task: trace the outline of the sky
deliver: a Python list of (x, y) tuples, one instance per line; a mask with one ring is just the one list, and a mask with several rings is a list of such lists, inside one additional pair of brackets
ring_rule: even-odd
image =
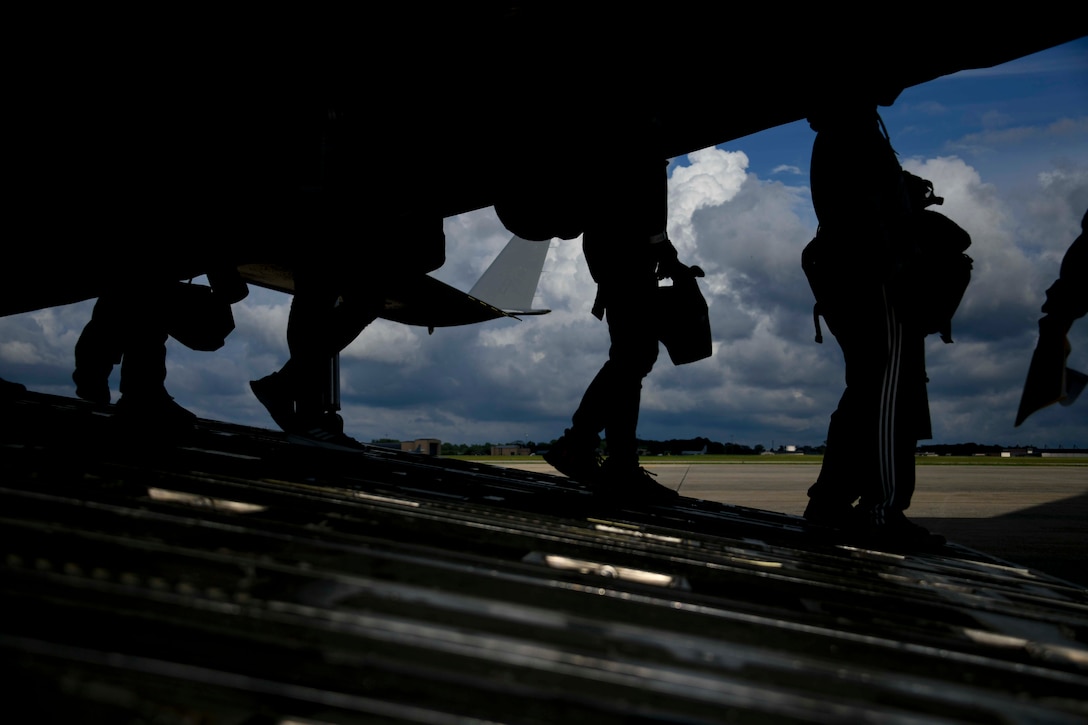
[[(990, 69), (964, 72), (905, 90), (881, 115), (904, 168), (932, 181), (945, 205), (936, 208), (971, 233), (974, 275), (953, 323), (953, 345), (926, 338), (933, 442), (1088, 448), (1088, 400), (1038, 411), (1017, 429), (1012, 424), (1036, 337), (1040, 307), (1088, 206), (1088, 38)], [(674, 367), (664, 351), (644, 384), (638, 435), (643, 439), (703, 438), (752, 446), (821, 445), (844, 384), (841, 354), (831, 335), (815, 344), (810, 290), (800, 268), (800, 253), (817, 229), (807, 183), (813, 133), (803, 120), (674, 159), (670, 163), (668, 232), (684, 263), (700, 265), (708, 275), (699, 281), (710, 308), (715, 354), (697, 363)], [(595, 289), (582, 256), (580, 240), (552, 240), (534, 304), (551, 314), (433, 331), (378, 320), (341, 353), (341, 395), (345, 432), (360, 440), (434, 438), (453, 443), (549, 441), (562, 434), (586, 387), (608, 355), (607, 328), (590, 314)], [(178, 402), (202, 417), (275, 429), (246, 384), (279, 368), (287, 358), (285, 332), (291, 297), (253, 287), (249, 296), (233, 307), (237, 328), (219, 352), (195, 352), (169, 341), (167, 388)], [(86, 302), (0, 318), (0, 377), (42, 392), (74, 397), (70, 376), (75, 342), (94, 305)], [(445, 220), (447, 262), (434, 276), (466, 292), (510, 238), (490, 207)], [(1071, 329), (1069, 367), (1088, 372), (1088, 318)], [(584, 159), (580, 171), (599, 184), (608, 184), (607, 153)], [(110, 380), (115, 402), (119, 395), (117, 370)], [(728, 84), (711, 91), (728, 96)]]

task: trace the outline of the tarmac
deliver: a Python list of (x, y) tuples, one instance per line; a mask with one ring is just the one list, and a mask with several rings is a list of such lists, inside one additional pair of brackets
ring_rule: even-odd
[[(915, 495), (908, 516), (920, 524), (958, 544), (1084, 586), (1088, 586), (1088, 462), (1078, 465), (1027, 465), (995, 458), (992, 464), (918, 465)], [(663, 483), (690, 497), (800, 516), (807, 503), (806, 491), (818, 475), (818, 463), (768, 463), (761, 461), (750, 463), (642, 464)], [(555, 474), (554, 467), (541, 463), (503, 463), (506, 467)]]

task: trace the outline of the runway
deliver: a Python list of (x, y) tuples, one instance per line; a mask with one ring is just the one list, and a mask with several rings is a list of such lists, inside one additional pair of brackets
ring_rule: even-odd
[[(1027, 466), (995, 458), (993, 464), (963, 465), (921, 465), (917, 467), (917, 489), (908, 515), (919, 523), (957, 543), (1088, 587), (1088, 465)], [(643, 464), (665, 485), (678, 489), (685, 496), (801, 516), (807, 502), (806, 492), (818, 473), (817, 463), (758, 463), (691, 464)], [(508, 467), (554, 474), (552, 466), (542, 463), (503, 463)]]

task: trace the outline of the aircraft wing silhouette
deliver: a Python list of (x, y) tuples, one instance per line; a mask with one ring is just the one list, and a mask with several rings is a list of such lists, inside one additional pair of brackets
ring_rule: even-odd
[[(531, 242), (515, 236), (507, 243), (468, 294), (428, 275), (420, 275), (399, 281), (396, 291), (389, 294), (380, 317), (394, 322), (431, 328), (472, 324), (505, 317), (546, 314), (549, 310), (531, 308), (549, 246), (547, 242)], [(0, 286), (0, 315), (16, 314), (46, 307), (72, 303), (96, 297), (129, 274), (140, 274), (137, 270), (120, 269), (103, 255), (78, 253), (64, 265), (45, 258), (41, 249), (30, 249), (8, 255), (8, 270), (14, 273), (8, 283)], [(293, 271), (288, 264), (274, 263), (244, 263), (237, 268), (247, 283), (290, 294), (294, 293)], [(186, 264), (171, 260), (158, 264), (155, 271), (163, 280), (192, 278), (203, 274), (209, 266), (198, 261)]]

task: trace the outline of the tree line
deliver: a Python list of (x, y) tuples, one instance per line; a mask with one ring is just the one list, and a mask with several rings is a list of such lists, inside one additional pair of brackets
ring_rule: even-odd
[[(781, 445), (771, 449), (759, 444), (752, 446), (730, 442), (723, 443), (702, 437), (687, 439), (672, 439), (661, 441), (638, 439), (638, 445), (642, 454), (649, 456), (672, 455), (681, 455), (688, 452), (704, 452), (709, 455), (761, 455), (765, 453), (787, 454), (822, 455), (826, 449), (826, 445), (814, 446), (797, 446), (794, 450)], [(440, 454), (450, 456), (490, 455), (494, 446), (515, 446), (529, 450), (530, 454), (538, 455), (546, 451), (554, 444), (555, 440), (543, 442), (517, 440), (503, 443), (488, 442), (475, 444), (455, 443), (442, 443)], [(931, 453), (942, 456), (961, 456), (998, 455), (1011, 447), (992, 444), (980, 444), (973, 442), (950, 444), (923, 444), (918, 446), (917, 453)], [(606, 444), (602, 440), (601, 449), (603, 456), (607, 454)], [(1039, 448), (1036, 446), (1014, 446), (1011, 448)]]
[[(668, 455), (681, 455), (687, 452), (704, 452), (711, 455), (761, 455), (769, 450), (760, 444), (749, 446), (733, 442), (724, 443), (700, 437), (689, 439), (673, 439), (662, 441), (638, 439), (638, 447), (642, 453), (649, 456)], [(441, 455), (490, 455), (494, 446), (515, 446), (528, 449), (531, 454), (541, 454), (555, 444), (555, 439), (546, 442), (524, 441), (519, 440), (499, 444), (488, 442), (477, 444), (451, 443), (443, 443), (441, 447)], [(818, 447), (798, 447), (797, 452), (813, 454), (823, 452), (824, 446)], [(606, 443), (601, 441), (601, 454), (607, 455)], [(777, 452), (785, 452), (785, 446), (779, 446)]]

